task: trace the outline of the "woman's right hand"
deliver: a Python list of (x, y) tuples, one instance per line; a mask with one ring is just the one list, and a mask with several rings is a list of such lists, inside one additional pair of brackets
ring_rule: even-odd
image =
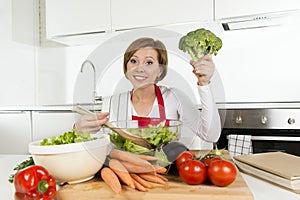
[(95, 133), (99, 131), (102, 127), (108, 120), (108, 118), (107, 118), (109, 114), (108, 112), (101, 112), (94, 115), (83, 115), (76, 121), (74, 126), (75, 130), (79, 133), (87, 132), (91, 133)]

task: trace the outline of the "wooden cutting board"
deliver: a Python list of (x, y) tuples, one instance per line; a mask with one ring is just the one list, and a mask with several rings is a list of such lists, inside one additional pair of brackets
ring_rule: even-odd
[(166, 176), (169, 180), (167, 184), (165, 185), (151, 183), (154, 187), (146, 192), (141, 192), (130, 188), (122, 184), (122, 194), (115, 194), (100, 178), (98, 174), (94, 179), (86, 182), (75, 184), (68, 184), (61, 187), (57, 193), (57, 200), (72, 200), (76, 199), (81, 200), (116, 199), (124, 200), (122, 199), (143, 200), (156, 200), (165, 199), (178, 200), (187, 199), (191, 200), (195, 199), (224, 200), (252, 200), (254, 199), (253, 195), (239, 172), (238, 171), (236, 179), (233, 183), (225, 187), (219, 187), (210, 184), (192, 185), (185, 184), (176, 174)]

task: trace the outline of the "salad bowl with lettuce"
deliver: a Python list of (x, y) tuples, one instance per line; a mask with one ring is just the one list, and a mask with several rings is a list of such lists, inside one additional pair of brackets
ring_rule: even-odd
[(153, 124), (143, 125), (141, 127), (140, 121), (135, 120), (119, 121), (110, 122), (119, 128), (127, 131), (134, 135), (141, 137), (146, 140), (154, 146), (154, 149), (149, 149), (134, 143), (131, 141), (125, 139), (113, 131), (107, 128), (104, 128), (104, 132), (109, 135), (110, 140), (113, 147), (121, 150), (130, 152), (138, 154), (145, 154), (154, 156), (158, 157), (158, 164), (162, 166), (170, 165), (170, 160), (164, 151), (163, 147), (169, 145), (171, 142), (173, 147), (173, 144), (176, 151), (178, 141), (180, 137), (181, 131), (181, 121), (175, 120), (168, 120), (169, 122), (168, 126), (166, 125), (166, 121), (162, 121), (159, 119), (152, 119)]
[(85, 133), (78, 134), (75, 130), (72, 130), (59, 135), (34, 141), (29, 143), (29, 152), (31, 155), (35, 164), (45, 167), (48, 171), (55, 179), (58, 184), (70, 183), (68, 184), (83, 182), (92, 179), (97, 172), (101, 169), (105, 161), (109, 148), (110, 141), (107, 135), (96, 137), (93, 134)]

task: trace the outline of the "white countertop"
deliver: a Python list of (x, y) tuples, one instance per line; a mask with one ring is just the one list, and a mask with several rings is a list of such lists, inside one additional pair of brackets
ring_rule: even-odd
[[(283, 200), (281, 199), (290, 200), (300, 200), (300, 195), (276, 186), (261, 180), (253, 177), (246, 174), (242, 173), (242, 175), (248, 185), (254, 196), (254, 200), (266, 200), (270, 199), (275, 200)], [(14, 194), (15, 190), (13, 185), (8, 182), (9, 175), (13, 173), (13, 168), (18, 164), (25, 160), (30, 156), (26, 155), (6, 155), (0, 154), (0, 198), (4, 200), (14, 200)]]

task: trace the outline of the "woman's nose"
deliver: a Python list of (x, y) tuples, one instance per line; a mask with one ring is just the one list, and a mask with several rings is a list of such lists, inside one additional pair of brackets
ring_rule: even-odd
[(145, 71), (143, 67), (143, 65), (139, 65), (141, 66), (137, 66), (136, 69), (137, 72), (144, 72)]

